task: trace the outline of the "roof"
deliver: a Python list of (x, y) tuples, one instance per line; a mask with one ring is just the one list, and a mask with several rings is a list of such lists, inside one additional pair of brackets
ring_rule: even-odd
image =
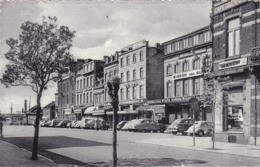
[(46, 108), (52, 108), (50, 107), (55, 106), (55, 102), (53, 100), (52, 102), (43, 107), (43, 109)]

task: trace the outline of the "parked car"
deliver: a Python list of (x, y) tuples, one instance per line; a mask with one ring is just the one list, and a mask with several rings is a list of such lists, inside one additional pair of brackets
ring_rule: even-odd
[(80, 128), (89, 129), (101, 129), (101, 121), (105, 121), (103, 119), (93, 118), (83, 118), (81, 121)]
[(135, 119), (131, 120), (126, 123), (125, 124), (121, 129), (121, 130), (126, 131), (130, 131), (132, 126), (132, 124), (133, 124), (139, 119)]
[(41, 121), (40, 126), (43, 127), (49, 127), (51, 125), (51, 121)]
[(164, 132), (166, 128), (165, 125), (161, 124), (162, 123), (157, 123), (153, 120), (152, 119), (148, 119), (144, 118), (146, 119), (139, 119), (133, 122), (130, 127), (130, 131), (147, 132), (158, 132), (158, 131), (162, 133)]
[(180, 118), (182, 119), (177, 119), (169, 126), (168, 127), (166, 131), (169, 132), (171, 132), (173, 134), (182, 133), (182, 135), (186, 135), (187, 134), (186, 130), (191, 126), (192, 126), (193, 122), (193, 120), (188, 118)]
[[(212, 135), (212, 123), (207, 121), (197, 121), (194, 123), (195, 129), (195, 135), (197, 135), (201, 137), (201, 136), (208, 135)], [(188, 133), (192, 136), (193, 134), (193, 126), (192, 126), (185, 132)]]
[(51, 122), (50, 127), (56, 127), (56, 125), (57, 125), (64, 120), (60, 119), (52, 119)]
[(117, 130), (121, 130), (122, 128), (128, 121), (120, 121), (117, 125)]
[(63, 127), (63, 128), (67, 127), (67, 124), (72, 121), (68, 120), (64, 120), (60, 122), (55, 126), (58, 127)]

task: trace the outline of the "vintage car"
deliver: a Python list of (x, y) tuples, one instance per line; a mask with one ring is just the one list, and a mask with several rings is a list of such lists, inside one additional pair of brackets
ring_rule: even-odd
[(130, 131), (141, 132), (159, 132), (163, 133), (165, 131), (166, 127), (166, 126), (160, 123), (156, 123), (155, 121), (151, 119), (146, 119), (146, 118), (144, 119), (139, 119), (134, 121), (130, 124), (129, 129)]
[(120, 121), (117, 125), (117, 130), (121, 130), (123, 127), (128, 121)]
[[(210, 135), (211, 137), (212, 133), (212, 127), (213, 127), (211, 122), (205, 121), (196, 121), (194, 124), (195, 128), (194, 133), (195, 131), (195, 135), (201, 136), (199, 137), (206, 135)], [(192, 137), (193, 133), (193, 129), (194, 129), (192, 125), (186, 132), (187, 133), (189, 133)]]
[(187, 134), (186, 130), (191, 126), (192, 126), (193, 122), (193, 120), (189, 118), (180, 118), (182, 119), (177, 119), (169, 126), (168, 127), (166, 131), (176, 135), (178, 133), (182, 133), (180, 134), (185, 135)]

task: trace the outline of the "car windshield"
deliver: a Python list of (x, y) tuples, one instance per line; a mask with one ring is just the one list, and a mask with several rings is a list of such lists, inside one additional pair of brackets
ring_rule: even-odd
[(175, 120), (172, 124), (173, 125), (175, 125), (183, 121), (184, 120), (179, 119)]

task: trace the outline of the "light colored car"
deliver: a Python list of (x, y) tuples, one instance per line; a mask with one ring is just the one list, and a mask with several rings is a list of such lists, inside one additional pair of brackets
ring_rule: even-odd
[(193, 120), (189, 118), (180, 118), (182, 119), (177, 119), (169, 126), (168, 127), (166, 131), (167, 132), (171, 132), (171, 133), (176, 135), (178, 133), (182, 133), (182, 135), (186, 135), (188, 133), (184, 132), (191, 126), (192, 126), (193, 122)]
[(134, 121), (129, 128), (130, 131), (147, 132), (159, 132), (163, 133), (164, 132), (166, 128), (165, 125), (158, 123), (157, 124), (154, 120), (150, 119), (139, 119), (135, 121)]
[[(201, 136), (208, 135), (212, 135), (212, 123), (207, 121), (197, 121), (194, 123), (195, 127), (195, 135), (197, 135), (201, 137)], [(193, 126), (192, 126), (185, 132), (188, 133), (192, 136), (193, 134)]]
[(81, 121), (80, 128), (87, 129), (101, 129), (101, 122), (105, 120), (98, 118), (94, 118), (88, 117), (90, 118), (83, 118)]
[(132, 128), (132, 124), (133, 124), (139, 119), (135, 119), (128, 121), (121, 129), (121, 130), (126, 131), (130, 131)]

